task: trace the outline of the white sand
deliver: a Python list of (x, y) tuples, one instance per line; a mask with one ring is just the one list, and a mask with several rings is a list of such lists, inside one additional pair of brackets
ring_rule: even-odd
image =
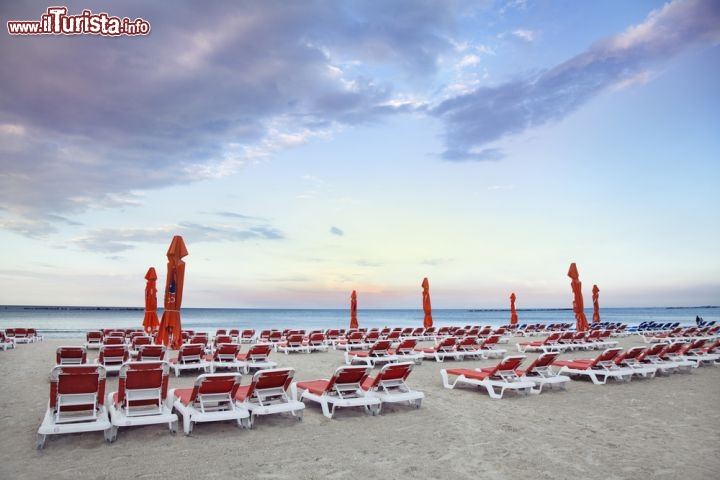
[[(325, 418), (316, 404), (308, 403), (302, 423), (284, 416), (260, 416), (252, 430), (239, 429), (232, 423), (198, 423), (191, 436), (171, 435), (164, 425), (120, 429), (116, 443), (106, 445), (101, 432), (49, 436), (44, 451), (34, 450), (37, 429), (44, 414), (49, 396), (48, 373), (54, 363), (54, 350), (59, 345), (80, 345), (80, 340), (48, 340), (0, 353), (0, 479), (72, 479), (159, 478), (397, 479), (414, 478), (491, 479), (708, 479), (720, 476), (720, 367), (701, 367), (688, 374), (597, 386), (585, 381), (570, 381), (567, 390), (493, 400), (483, 391), (468, 388), (444, 390), (439, 373), (440, 368), (490, 366), (495, 360), (434, 363), (430, 360), (415, 368), (408, 384), (425, 392), (426, 397), (420, 410), (385, 404), (382, 415), (370, 417), (358, 409), (339, 409), (333, 420)], [(294, 366), (298, 380), (328, 377), (342, 361), (342, 353), (332, 350), (328, 353), (271, 355), (281, 366)], [(195, 374), (188, 373), (170, 380), (171, 387), (192, 385)], [(562, 357), (590, 358), (596, 352), (576, 352)], [(108, 392), (117, 389), (117, 377), (108, 379)], [(624, 347), (638, 343), (631, 337), (620, 341)], [(511, 343), (509, 353), (517, 353)]]

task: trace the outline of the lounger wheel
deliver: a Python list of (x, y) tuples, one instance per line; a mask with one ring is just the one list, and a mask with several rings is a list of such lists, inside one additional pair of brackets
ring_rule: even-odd
[(37, 436), (36, 445), (36, 449), (41, 451), (44, 447), (46, 440), (47, 435), (42, 434), (38, 434)]

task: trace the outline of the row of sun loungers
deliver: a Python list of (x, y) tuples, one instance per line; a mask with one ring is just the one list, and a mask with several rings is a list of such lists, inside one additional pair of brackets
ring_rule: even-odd
[(290, 368), (268, 369), (260, 370), (253, 375), (249, 384), (242, 385), (240, 373), (209, 373), (198, 375), (193, 387), (168, 389), (170, 365), (166, 362), (127, 362), (120, 368), (118, 390), (105, 395), (106, 369), (100, 365), (57, 365), (51, 372), (50, 398), (47, 410), (37, 435), (37, 449), (43, 448), (48, 435), (94, 431), (103, 431), (106, 440), (113, 443), (120, 427), (156, 424), (167, 424), (171, 432), (176, 432), (178, 420), (182, 417), (184, 434), (190, 435), (196, 423), (233, 420), (241, 427), (252, 428), (257, 416), (287, 413), (301, 421), (306, 401), (318, 402), (325, 417), (332, 418), (339, 407), (362, 407), (374, 415), (379, 414), (383, 403), (407, 403), (416, 408), (420, 407), (424, 394), (409, 388), (405, 382), (414, 364), (410, 362), (385, 365), (375, 377), (370, 376), (370, 367), (348, 366), (338, 367), (329, 379), (294, 382), (294, 370)]

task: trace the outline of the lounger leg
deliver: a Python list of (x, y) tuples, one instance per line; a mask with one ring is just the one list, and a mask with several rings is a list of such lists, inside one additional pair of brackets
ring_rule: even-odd
[(490, 397), (494, 399), (501, 399), (505, 388), (501, 388), (500, 394), (496, 393), (493, 386), (488, 384), (489, 385), (485, 385), (485, 387)]
[(457, 378), (454, 383), (450, 384), (448, 375), (446, 370), (441, 368), (440, 372), (443, 382), (443, 384), (444, 388), (448, 389), (452, 389), (454, 388), (456, 383), (457, 383)]
[[(113, 428), (109, 428), (109, 429), (104, 430), (104, 436), (107, 443), (112, 443), (114, 439), (113, 436)], [(117, 431), (117, 427), (115, 427), (115, 432)]]
[(37, 434), (36, 447), (37, 450), (42, 450), (44, 447), (46, 440), (46, 435), (42, 434)]
[(324, 417), (325, 416), (331, 419), (333, 418), (335, 407), (335, 405), (332, 406), (332, 410), (330, 410), (327, 400), (321, 399), (320, 401)]

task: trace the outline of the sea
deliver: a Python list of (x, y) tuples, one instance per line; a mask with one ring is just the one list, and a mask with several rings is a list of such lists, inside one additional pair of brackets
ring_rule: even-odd
[[(144, 313), (143, 308), (59, 306), (0, 306), (0, 329), (19, 327), (36, 328), (45, 338), (70, 338), (83, 337), (86, 331), (107, 328), (142, 328)], [(350, 318), (349, 309), (273, 309), (219, 308), (182, 308), (181, 313), (182, 328), (211, 333), (218, 329), (306, 329), (348, 328)], [(678, 322), (683, 325), (694, 325), (697, 316), (720, 325), (720, 307), (712, 306), (697, 307), (609, 308), (600, 309), (601, 321), (627, 324), (631, 327), (643, 322), (672, 323)], [(510, 309), (433, 309), (434, 326), (490, 325), (495, 327), (508, 324), (510, 317)], [(422, 326), (424, 315), (422, 309), (358, 309), (358, 319), (360, 327), (372, 328)], [(520, 324), (575, 322), (573, 310), (569, 309), (517, 309)], [(593, 310), (586, 310), (586, 316), (591, 319)], [(162, 309), (158, 309), (158, 315), (162, 316)]]

